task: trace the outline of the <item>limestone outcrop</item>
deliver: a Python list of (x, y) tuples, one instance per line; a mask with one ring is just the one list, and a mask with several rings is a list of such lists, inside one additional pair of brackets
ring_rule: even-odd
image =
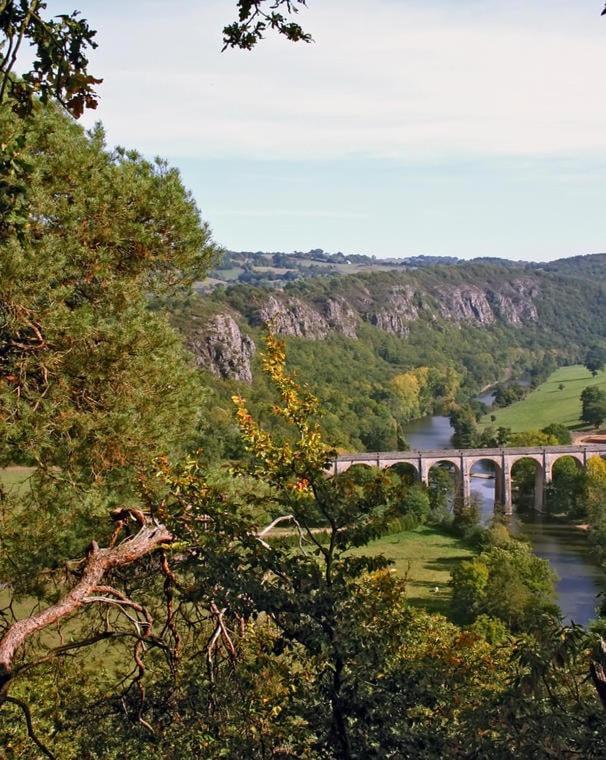
[(400, 337), (406, 337), (410, 330), (410, 323), (416, 321), (419, 316), (419, 308), (416, 302), (417, 294), (412, 286), (405, 285), (391, 287), (385, 296), (382, 305), (376, 305), (374, 309), (365, 314), (366, 321), (380, 329)]
[(535, 300), (539, 294), (539, 287), (530, 280), (518, 279), (511, 282), (505, 282), (500, 288), (483, 288), (473, 285), (463, 285), (450, 288), (443, 287), (438, 289), (436, 295), (439, 311), (442, 317), (458, 323), (475, 323), (482, 326), (488, 326), (500, 320), (510, 325), (519, 326), (525, 323), (536, 321), (538, 316)]
[(474, 322), (484, 327), (495, 323), (495, 316), (491, 308), (486, 292), (478, 286), (472, 285), (461, 285), (449, 288), (443, 287), (437, 290), (438, 309), (443, 317), (454, 322)]
[(539, 287), (532, 280), (516, 279), (501, 290), (493, 293), (494, 307), (499, 317), (504, 321), (512, 325), (521, 325), (528, 322), (538, 321), (538, 312), (534, 302), (539, 294)]
[(234, 379), (249, 383), (252, 381), (251, 359), (255, 352), (256, 348), (252, 339), (241, 331), (237, 323), (230, 313), (220, 313), (213, 316), (199, 328), (191, 330), (188, 340), (188, 345), (194, 356), (198, 366), (208, 370), (222, 379)]
[(349, 303), (344, 299), (338, 296), (310, 303), (296, 297), (276, 295), (272, 294), (265, 299), (258, 308), (253, 320), (256, 324), (271, 325), (276, 334), (320, 340), (324, 339), (332, 332), (353, 338), (357, 337), (358, 316)]
[(329, 298), (320, 304), (321, 311), (331, 330), (344, 336), (350, 338), (356, 338), (359, 317), (348, 301), (341, 297)]
[(276, 334), (314, 339), (324, 339), (329, 331), (328, 322), (312, 306), (296, 297), (282, 297), (275, 295), (270, 295), (261, 303), (256, 312), (254, 319), (256, 323), (270, 326)]

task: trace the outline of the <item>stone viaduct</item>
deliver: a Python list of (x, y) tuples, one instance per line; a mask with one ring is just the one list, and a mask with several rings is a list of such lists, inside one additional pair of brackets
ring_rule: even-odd
[(385, 469), (401, 463), (412, 466), (421, 482), (428, 484), (430, 469), (436, 464), (450, 464), (455, 471), (456, 494), (463, 504), (468, 504), (471, 497), (472, 466), (481, 462), (493, 462), (495, 475), (495, 506), (503, 509), (506, 514), (511, 514), (513, 509), (511, 480), (512, 468), (516, 462), (525, 459), (534, 460), (536, 469), (535, 484), (535, 508), (541, 510), (544, 505), (545, 487), (552, 481), (553, 464), (563, 457), (573, 457), (583, 468), (592, 456), (606, 457), (606, 444), (581, 444), (556, 446), (458, 450), (454, 449), (346, 454), (338, 456), (331, 466), (331, 474), (338, 474), (357, 464), (361, 464)]

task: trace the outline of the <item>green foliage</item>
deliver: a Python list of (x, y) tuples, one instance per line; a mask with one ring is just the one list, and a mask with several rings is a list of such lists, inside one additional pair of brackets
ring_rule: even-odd
[(571, 457), (563, 457), (556, 462), (553, 467), (553, 478), (547, 490), (546, 497), (546, 504), (549, 511), (555, 514), (564, 515), (572, 519), (578, 519), (586, 516), (586, 473), (577, 461)]
[[(87, 48), (96, 49), (95, 33), (76, 11), (70, 14), (58, 14), (50, 18), (44, 18), (43, 13), (47, 7), (47, 2), (27, 0), (12, 1), (3, 4), (0, 20), (0, 104), (4, 105), (8, 99), (13, 110), (23, 116), (32, 112), (35, 99), (39, 99), (44, 103), (54, 100), (62, 104), (72, 114), (78, 118), (86, 108), (95, 108), (98, 102), (94, 87), (102, 81), (89, 74), (88, 69)], [(33, 50), (31, 69), (18, 78), (14, 73), (21, 46), (25, 41)]]
[(453, 479), (448, 469), (439, 466), (431, 468), (429, 475), (429, 495), (431, 512), (433, 517), (436, 521), (444, 521), (449, 515), (454, 493)]
[[(383, 538), (393, 518), (425, 519), (432, 495), (396, 473), (357, 468), (328, 480), (324, 470), (333, 453), (321, 436), (316, 398), (286, 371), (283, 346), (271, 337), (262, 363), (277, 391), (274, 411), (295, 434), (284, 438), (270, 433), (251, 416), (242, 397), (235, 397), (238, 420), (250, 458), (241, 472), (205, 472), (193, 456), (174, 468), (165, 457), (158, 462), (157, 484), (146, 483), (146, 499), (156, 519), (168, 522), (177, 540), (157, 559), (150, 557), (123, 579), (116, 572), (111, 581), (142, 601), (164, 627), (131, 629), (132, 620), (86, 612), (70, 624), (66, 659), (40, 641), (32, 643), (31, 652), (47, 653), (39, 664), (21, 672), (12, 695), (32, 704), (36, 730), (57, 755), (68, 760), (90, 758), (295, 757), (359, 760), (368, 757), (495, 757), (541, 755), (600, 757), (605, 747), (602, 734), (594, 729), (600, 718), (599, 707), (585, 676), (590, 639), (574, 630), (556, 628), (550, 597), (553, 581), (547, 566), (498, 524), (486, 535), (483, 551), (452, 573), (457, 612), (472, 622), (466, 629), (408, 604), (405, 580), (386, 570), (387, 560), (367, 545), (372, 538)], [(37, 750), (16, 717), (16, 703), (5, 703), (0, 711), (0, 739), (15, 757), (35, 757)], [(99, 667), (79, 637), (119, 634), (108, 651), (110, 667)], [(288, 525), (297, 543), (273, 540), (275, 525)], [(276, 517), (273, 530), (259, 530), (258, 520)], [(533, 634), (511, 639), (507, 631), (518, 627)], [(139, 659), (132, 677), (131, 637)]]
[(476, 417), (472, 409), (468, 406), (463, 406), (455, 408), (451, 412), (449, 418), (454, 431), (452, 440), (453, 444), (456, 448), (472, 448), (476, 445), (478, 436), (478, 427)]
[(401, 502), (401, 509), (403, 514), (408, 514), (413, 516), (421, 523), (425, 522), (429, 515), (431, 506), (429, 494), (425, 488), (419, 485), (413, 485), (406, 492)]
[(467, 623), (473, 622), (482, 614), (501, 620), (512, 631), (535, 630), (542, 625), (545, 616), (557, 615), (557, 608), (554, 603), (555, 577), (548, 562), (537, 557), (529, 545), (510, 537), (504, 537), (503, 532), (498, 530), (491, 544), (474, 559), (462, 563), (452, 572), (453, 598), (453, 613), (458, 620)]
[(498, 619), (481, 613), (469, 627), (470, 630), (479, 635), (488, 642), (493, 645), (503, 645), (509, 638), (511, 634), (506, 625)]
[(594, 377), (600, 372), (604, 370), (606, 363), (606, 348), (598, 345), (593, 345), (588, 351), (585, 357), (584, 366), (591, 372)]
[[(6, 123), (0, 129), (0, 243), (14, 234), (21, 234), (27, 227), (30, 217), (26, 193), (34, 172), (34, 166), (29, 158), (25, 142), (26, 122), (38, 103), (58, 102), (77, 119), (86, 108), (95, 108), (98, 102), (95, 88), (101, 81), (88, 72), (87, 50), (96, 48), (95, 33), (77, 12), (45, 18), (47, 3), (40, 0), (9, 0), (0, 7), (0, 105), (3, 114), (13, 113), (21, 122), (19, 127), (6, 129)], [(17, 67), (23, 69), (22, 53), (26, 44), (29, 48), (25, 70), (20, 77), (16, 73)]]
[(527, 390), (521, 385), (517, 383), (513, 383), (509, 384), (501, 384), (496, 387), (494, 398), (494, 406), (499, 407), (503, 407), (508, 406), (525, 397)]
[(597, 386), (589, 386), (581, 393), (582, 411), (581, 417), (583, 421), (598, 428), (606, 418), (606, 392)]
[(586, 504), (588, 521), (591, 527), (590, 540), (596, 551), (597, 556), (606, 568), (606, 460), (597, 456), (589, 458), (586, 468)]
[(572, 436), (569, 429), (566, 426), (559, 423), (553, 423), (543, 428), (541, 432), (550, 437), (554, 437), (557, 441), (557, 445), (567, 445), (572, 443)]
[(192, 198), (182, 186), (178, 173), (163, 162), (150, 163), (134, 152), (106, 150), (101, 128), (88, 135), (54, 107), (37, 107), (27, 121), (5, 111), (0, 116), (0, 134), (22, 133), (25, 156), (33, 170), (23, 197), (28, 209), (28, 226), (6, 238), (0, 262), (0, 459), (2, 465), (21, 463), (36, 467), (30, 490), (21, 495), (19, 508), (5, 512), (2, 536), (1, 582), (9, 581), (15, 573), (35, 583), (34, 566), (47, 567), (79, 554), (105, 519), (108, 507), (138, 498), (141, 480), (159, 454), (176, 453), (194, 438), (203, 390), (179, 339), (162, 310), (150, 311), (147, 297), (185, 287), (204, 272), (216, 252), (207, 227), (202, 223)]

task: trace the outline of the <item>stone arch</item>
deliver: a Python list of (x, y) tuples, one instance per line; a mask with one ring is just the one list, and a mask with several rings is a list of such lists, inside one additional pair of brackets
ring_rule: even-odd
[(572, 451), (570, 452), (563, 452), (556, 455), (552, 455), (549, 457), (550, 461), (551, 469), (553, 472), (553, 466), (558, 462), (566, 458), (570, 458), (574, 460), (582, 469), (586, 463), (586, 458), (584, 452), (578, 452)]
[(461, 471), (461, 461), (459, 457), (446, 456), (442, 457), (423, 457), (422, 462), (425, 472), (428, 473), (435, 466), (445, 464), (451, 465), (459, 474)]
[(582, 510), (582, 499), (581, 495), (584, 484), (583, 474), (585, 470), (587, 457), (582, 452), (564, 452), (555, 456), (550, 456), (550, 475), (549, 479), (550, 485), (548, 492), (550, 508), (557, 513), (563, 513), (573, 515), (580, 514), (579, 510)]
[(355, 462), (349, 460), (343, 461), (337, 459), (334, 461), (327, 472), (329, 476), (335, 476), (343, 473), (347, 471)]
[(495, 468), (502, 469), (502, 458), (497, 455), (487, 454), (483, 455), (479, 455), (471, 457), (466, 457), (465, 462), (466, 469), (471, 473), (473, 467), (477, 464), (484, 462), (489, 462), (495, 465)]
[[(335, 478), (362, 485), (363, 483), (372, 481), (378, 473), (376, 464), (371, 461), (366, 461), (344, 460), (346, 461), (334, 463), (331, 467), (330, 471), (325, 470), (327, 479)], [(338, 471), (335, 473), (335, 464), (342, 465), (338, 467)]]
[[(503, 475), (503, 465), (501, 457), (490, 455), (469, 458), (466, 462), (466, 469), (471, 479), (470, 490), (472, 497), (474, 492), (473, 485), (473, 477), (479, 478), (483, 476), (494, 481), (493, 498), (493, 509), (496, 510), (504, 509), (506, 504), (505, 483)], [(491, 465), (488, 472), (481, 473), (477, 469), (474, 473), (474, 467), (486, 464), (486, 463)]]
[(533, 496), (533, 505), (536, 510), (542, 511), (545, 503), (545, 492), (546, 474), (542, 456), (531, 453), (521, 455), (512, 457), (509, 466), (509, 476), (512, 489), (512, 501), (515, 490), (513, 488), (516, 466), (520, 466), (524, 462), (528, 462), (533, 464), (534, 468)]
[(374, 466), (371, 460), (370, 462), (364, 461), (353, 461), (345, 463), (348, 465), (344, 469), (339, 471), (338, 474), (342, 474), (346, 472), (353, 474), (357, 472), (361, 472), (372, 473), (373, 470), (376, 470), (376, 463)]
[(381, 466), (386, 470), (393, 471), (401, 477), (415, 481), (419, 481), (421, 478), (418, 465), (416, 462), (409, 460), (398, 460), (400, 461), (388, 462), (381, 462)]
[(431, 482), (431, 472), (436, 468), (447, 469), (451, 475), (453, 488), (452, 493), (453, 495), (452, 502), (449, 506), (456, 509), (458, 505), (461, 507), (469, 502), (470, 495), (469, 488), (470, 478), (466, 477), (461, 468), (461, 461), (459, 458), (447, 457), (442, 458), (433, 458), (423, 461), (424, 473), (423, 481), (429, 486)]
[(509, 457), (510, 464), (510, 468), (513, 469), (513, 466), (518, 462), (524, 459), (530, 459), (534, 461), (542, 468), (544, 464), (542, 454), (536, 453), (524, 453)]

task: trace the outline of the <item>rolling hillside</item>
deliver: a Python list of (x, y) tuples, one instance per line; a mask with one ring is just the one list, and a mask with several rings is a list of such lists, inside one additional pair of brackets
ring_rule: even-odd
[[(416, 268), (403, 271), (365, 271), (354, 274), (303, 279), (280, 289), (243, 285), (216, 288), (212, 293), (200, 294), (173, 308), (174, 323), (181, 329), (200, 369), (205, 373), (217, 422), (231, 419), (229, 396), (236, 390), (245, 394), (260, 411), (271, 400), (257, 361), (264, 331), (267, 324), (287, 341), (289, 363), (318, 394), (325, 410), (325, 427), (335, 444), (348, 448), (389, 448), (404, 444), (400, 431), (408, 419), (471, 397), (483, 387), (504, 378), (532, 374), (543, 381), (558, 365), (579, 362), (589, 345), (606, 341), (606, 255), (554, 262), (543, 268), (472, 262)], [(406, 389), (415, 386), (413, 399)]]

